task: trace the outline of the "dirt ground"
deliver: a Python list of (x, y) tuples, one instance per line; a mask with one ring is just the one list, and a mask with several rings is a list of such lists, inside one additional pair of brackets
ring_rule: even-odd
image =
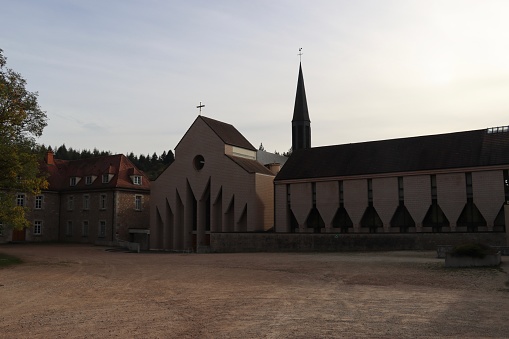
[(0, 338), (103, 338), (114, 337), (161, 338), (433, 338), (441, 337), (462, 338), (509, 338), (509, 264), (504, 262), (500, 268), (445, 269), (443, 259), (435, 259), (435, 252), (332, 253), (178, 254), (113, 252), (106, 248), (83, 245), (1, 245), (0, 252), (21, 257), (25, 264), (0, 269)]

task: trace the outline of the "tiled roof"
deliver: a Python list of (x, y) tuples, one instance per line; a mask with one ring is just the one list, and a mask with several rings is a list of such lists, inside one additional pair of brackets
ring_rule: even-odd
[(509, 165), (509, 132), (491, 133), (486, 129), (462, 132), (388, 140), (312, 148), (294, 151), (291, 156), (277, 176), (275, 180), (283, 180), (363, 175), (431, 170), (491, 166), (496, 165)]
[(230, 145), (239, 147), (250, 150), (256, 151), (256, 149), (236, 128), (232, 125), (202, 116), (197, 117), (202, 119), (214, 132), (224, 143)]
[(234, 156), (226, 155), (229, 158), (245, 170), (246, 172), (251, 173), (257, 173), (269, 175), (274, 176), (274, 173), (272, 172), (256, 160), (247, 159)]
[[(119, 155), (103, 156), (69, 161), (67, 160), (54, 159), (53, 164), (44, 164), (43, 166), (49, 174), (48, 180), (49, 184), (49, 189), (58, 191), (89, 190), (112, 188), (117, 188), (141, 190), (150, 190), (150, 180), (143, 172), (139, 170), (123, 155)], [(142, 185), (134, 185), (130, 177), (132, 175), (138, 175), (142, 176)], [(108, 183), (102, 183), (102, 174), (112, 174), (113, 176)], [(80, 179), (75, 186), (70, 186), (70, 179), (73, 177), (79, 177)], [(89, 185), (86, 184), (86, 176), (96, 176), (95, 180)]]

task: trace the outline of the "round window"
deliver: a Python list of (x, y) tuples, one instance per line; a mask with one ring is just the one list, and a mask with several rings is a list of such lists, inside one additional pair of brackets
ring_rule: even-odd
[(204, 166), (205, 161), (203, 156), (201, 155), (196, 155), (193, 161), (194, 166), (196, 170), (201, 170)]

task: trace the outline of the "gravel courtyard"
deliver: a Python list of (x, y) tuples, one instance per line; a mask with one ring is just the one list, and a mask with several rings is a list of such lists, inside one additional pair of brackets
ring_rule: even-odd
[(110, 251), (106, 248), (86, 245), (0, 245), (0, 252), (21, 257), (24, 264), (0, 269), (0, 338), (111, 338), (122, 337), (151, 338), (471, 338), (509, 338), (509, 264), (505, 261), (500, 268), (450, 269), (443, 268), (443, 259), (436, 259), (434, 252), (327, 253), (187, 254), (145, 253), (140, 254)]

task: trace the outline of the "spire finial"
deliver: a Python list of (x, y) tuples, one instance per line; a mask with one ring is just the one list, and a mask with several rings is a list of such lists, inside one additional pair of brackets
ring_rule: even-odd
[(302, 48), (299, 48), (299, 54), (298, 52), (299, 57), (299, 61), (301, 62), (301, 58), (303, 53), (302, 52)]
[(205, 106), (200, 100), (200, 104), (197, 106), (195, 107), (198, 108), (199, 108), (199, 114), (201, 117), (201, 112), (203, 107), (205, 107)]

